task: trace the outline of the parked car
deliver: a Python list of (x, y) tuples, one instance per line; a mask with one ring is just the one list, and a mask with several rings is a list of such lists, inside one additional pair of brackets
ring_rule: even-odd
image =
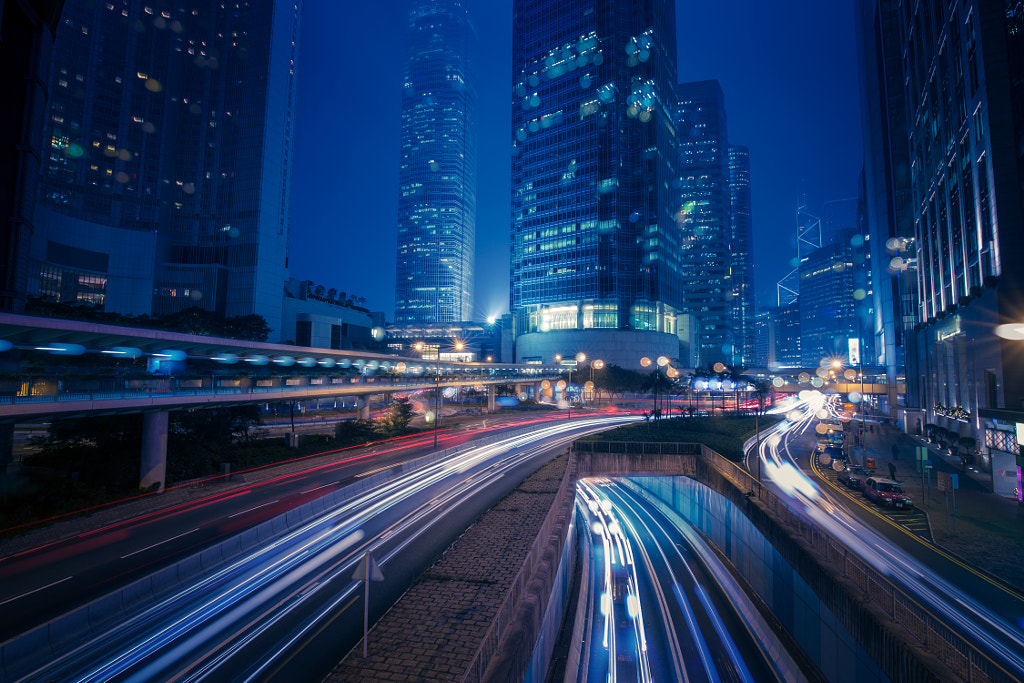
[(870, 475), (866, 469), (862, 465), (846, 464), (839, 472), (837, 478), (839, 482), (845, 484), (848, 488), (860, 489)]
[(889, 479), (878, 477), (867, 477), (861, 490), (864, 496), (882, 506), (901, 508), (910, 508), (913, 504), (911, 498), (904, 493), (898, 482)]

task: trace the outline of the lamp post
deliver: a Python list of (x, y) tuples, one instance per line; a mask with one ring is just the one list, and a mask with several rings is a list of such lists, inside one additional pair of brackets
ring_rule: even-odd
[(440, 401), (440, 391), (439, 386), (440, 382), (440, 378), (439, 355), (436, 363), (435, 384), (435, 414), (434, 419), (435, 423), (433, 441), (433, 445), (435, 449), (437, 448), (438, 430), (438, 426), (440, 415), (439, 405)]
[(590, 377), (592, 397), (596, 398), (596, 386), (593, 381), (594, 377), (594, 369), (600, 370), (604, 368), (604, 361), (599, 359), (591, 360), (590, 369)]

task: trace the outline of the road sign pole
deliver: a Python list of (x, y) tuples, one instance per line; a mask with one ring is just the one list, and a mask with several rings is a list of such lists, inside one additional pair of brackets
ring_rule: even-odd
[(945, 493), (945, 511), (946, 531), (948, 537), (949, 535), (949, 492), (948, 489)]
[(369, 595), (369, 587), (370, 583), (369, 578), (369, 551), (367, 551), (365, 560), (366, 572), (364, 579), (364, 627), (363, 650), (363, 656), (365, 660), (368, 656), (368, 617)]
[(353, 580), (360, 580), (364, 582), (364, 622), (363, 655), (364, 659), (368, 657), (368, 619), (369, 597), (369, 587), (370, 581), (383, 581), (383, 576), (379, 566), (372, 557), (369, 550), (367, 550), (363, 559), (359, 566), (353, 574)]

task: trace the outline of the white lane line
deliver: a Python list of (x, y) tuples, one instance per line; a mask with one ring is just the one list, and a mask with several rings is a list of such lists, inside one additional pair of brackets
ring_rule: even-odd
[(125, 555), (121, 556), (121, 559), (125, 559), (132, 556), (166, 543), (185, 536), (199, 530), (199, 527), (170, 538), (161, 541), (136, 551), (134, 551)]
[(271, 501), (256, 506), (240, 512), (229, 515), (228, 519), (238, 516), (243, 515), (266, 506), (270, 505), (279, 501), (279, 498)]
[(325, 484), (323, 485), (300, 491), (300, 494), (305, 494), (334, 485), (332, 484)]
[(0, 602), (0, 606), (4, 605), (15, 600), (25, 597), (53, 586), (57, 585), (73, 578), (73, 576), (69, 576), (46, 585), (27, 592)]

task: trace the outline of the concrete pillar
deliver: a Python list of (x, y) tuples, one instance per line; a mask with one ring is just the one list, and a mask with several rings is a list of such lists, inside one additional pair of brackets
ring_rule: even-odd
[(366, 421), (370, 420), (370, 409), (371, 395), (367, 394), (360, 397), (362, 404), (359, 409), (358, 419)]
[(491, 413), (495, 412), (496, 408), (495, 402), (496, 394), (496, 385), (491, 384), (487, 386), (487, 412)]
[(543, 390), (541, 382), (535, 382), (533, 388), (533, 398), (535, 402), (540, 403), (542, 396), (542, 390)]
[(142, 441), (140, 488), (147, 489), (155, 484), (158, 485), (156, 491), (163, 491), (165, 487), (167, 446), (169, 413), (165, 411), (144, 412), (144, 419)]
[(7, 466), (13, 461), (14, 430), (15, 424), (11, 422), (0, 423), (0, 476), (3, 476)]

